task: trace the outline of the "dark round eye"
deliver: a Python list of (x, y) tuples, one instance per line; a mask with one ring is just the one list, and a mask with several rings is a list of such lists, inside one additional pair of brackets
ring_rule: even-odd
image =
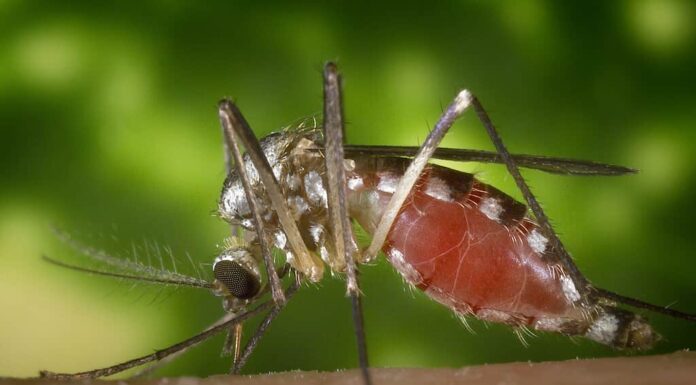
[(214, 277), (226, 286), (231, 295), (241, 299), (248, 299), (257, 294), (260, 288), (260, 282), (252, 273), (235, 262), (226, 260), (223, 260), (216, 263), (214, 267)]

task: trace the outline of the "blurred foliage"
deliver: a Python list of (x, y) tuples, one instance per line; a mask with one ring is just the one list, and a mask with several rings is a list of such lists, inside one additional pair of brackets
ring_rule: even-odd
[[(512, 151), (576, 157), (640, 167), (642, 174), (621, 178), (574, 178), (525, 173), (580, 266), (597, 285), (654, 302), (696, 312), (694, 209), (696, 126), (694, 2), (669, 0), (555, 2), (539, 0), (519, 2), (448, 1), (350, 2), (328, 5), (310, 2), (247, 1), (37, 2), (1, 0), (0, 7), (0, 375), (30, 376), (40, 369), (75, 371), (113, 364), (177, 342), (197, 332), (222, 315), (219, 300), (204, 292), (159, 290), (63, 270), (39, 261), (42, 252), (59, 258), (73, 253), (53, 237), (48, 227), (53, 223), (117, 253), (145, 243), (169, 246), (180, 259), (187, 252), (200, 262), (209, 264), (229, 229), (212, 215), (224, 176), (216, 103), (223, 96), (234, 97), (259, 135), (321, 110), (321, 67), (326, 60), (338, 60), (344, 76), (348, 139), (354, 143), (417, 145), (458, 88), (469, 87), (481, 98)], [(370, 357), (373, 366), (455, 366), (523, 360), (554, 360), (619, 354), (591, 342), (541, 334), (524, 347), (507, 327), (472, 322), (476, 334), (468, 333), (448, 310), (406, 287), (384, 260), (362, 269), (365, 312)], [(349, 304), (341, 278), (328, 278), (320, 284), (306, 286), (272, 327), (248, 365), (246, 373), (300, 369), (327, 370), (357, 366)], [(223, 373), (230, 361), (219, 356), (221, 338), (216, 338), (159, 371), (162, 375)], [(648, 313), (666, 339), (654, 352), (696, 347), (694, 325)], [(469, 114), (445, 141), (449, 147), (491, 148), (478, 122)], [(500, 166), (467, 165), (484, 179), (517, 196), (511, 181)]]

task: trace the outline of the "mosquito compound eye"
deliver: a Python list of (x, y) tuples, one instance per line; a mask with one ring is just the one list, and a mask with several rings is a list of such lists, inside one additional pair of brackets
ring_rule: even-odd
[(223, 260), (216, 263), (214, 267), (214, 277), (223, 284), (232, 296), (242, 299), (248, 299), (257, 294), (260, 288), (260, 282), (256, 276), (236, 262), (227, 260)]

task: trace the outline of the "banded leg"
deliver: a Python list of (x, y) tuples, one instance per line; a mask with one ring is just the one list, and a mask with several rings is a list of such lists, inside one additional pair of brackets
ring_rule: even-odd
[(365, 385), (371, 384), (371, 379), (369, 374), (366, 342), (357, 268), (355, 260), (356, 249), (346, 205), (346, 194), (343, 141), (343, 120), (340, 76), (334, 63), (328, 62), (324, 69), (324, 121), (325, 159), (328, 183), (328, 210), (331, 230), (336, 252), (335, 258), (345, 258), (347, 278), (347, 294), (351, 297), (352, 310), (358, 350), (359, 362)]

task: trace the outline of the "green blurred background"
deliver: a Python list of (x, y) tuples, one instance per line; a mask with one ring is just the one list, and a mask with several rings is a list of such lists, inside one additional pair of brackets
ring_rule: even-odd
[[(621, 178), (572, 178), (525, 172), (582, 270), (598, 285), (653, 302), (696, 312), (695, 206), (696, 91), (695, 3), (686, 1), (547, 1), (351, 2), (341, 5), (289, 2), (216, 1), (72, 2), (1, 0), (0, 9), (0, 375), (31, 376), (41, 369), (75, 371), (108, 365), (153, 351), (193, 335), (222, 315), (219, 300), (204, 292), (159, 290), (63, 270), (39, 261), (42, 253), (64, 258), (72, 253), (49, 232), (53, 223), (115, 253), (148, 244), (168, 245), (180, 259), (187, 251), (200, 263), (210, 263), (229, 229), (212, 215), (224, 176), (216, 103), (222, 96), (234, 96), (259, 136), (321, 110), (321, 65), (328, 59), (337, 60), (344, 75), (348, 138), (351, 143), (418, 145), (443, 108), (462, 86), (479, 95), (512, 151), (573, 157), (640, 167), (642, 174)], [(365, 313), (370, 358), (373, 366), (458, 366), (500, 362), (610, 356), (618, 353), (586, 341), (545, 334), (529, 340), (525, 348), (508, 328), (471, 322), (477, 334), (469, 333), (447, 309), (406, 288), (397, 274), (383, 261), (362, 269)], [(301, 291), (275, 323), (246, 368), (247, 373), (300, 369), (330, 370), (357, 366), (350, 311), (341, 278), (328, 278)], [(216, 338), (157, 373), (163, 375), (206, 375), (225, 372), (230, 360), (220, 357), (221, 338)], [(696, 347), (695, 325), (649, 313), (665, 340), (654, 353)], [(449, 147), (491, 148), (478, 122), (468, 114), (444, 142)], [(501, 166), (465, 166), (515, 196), (519, 196)]]

